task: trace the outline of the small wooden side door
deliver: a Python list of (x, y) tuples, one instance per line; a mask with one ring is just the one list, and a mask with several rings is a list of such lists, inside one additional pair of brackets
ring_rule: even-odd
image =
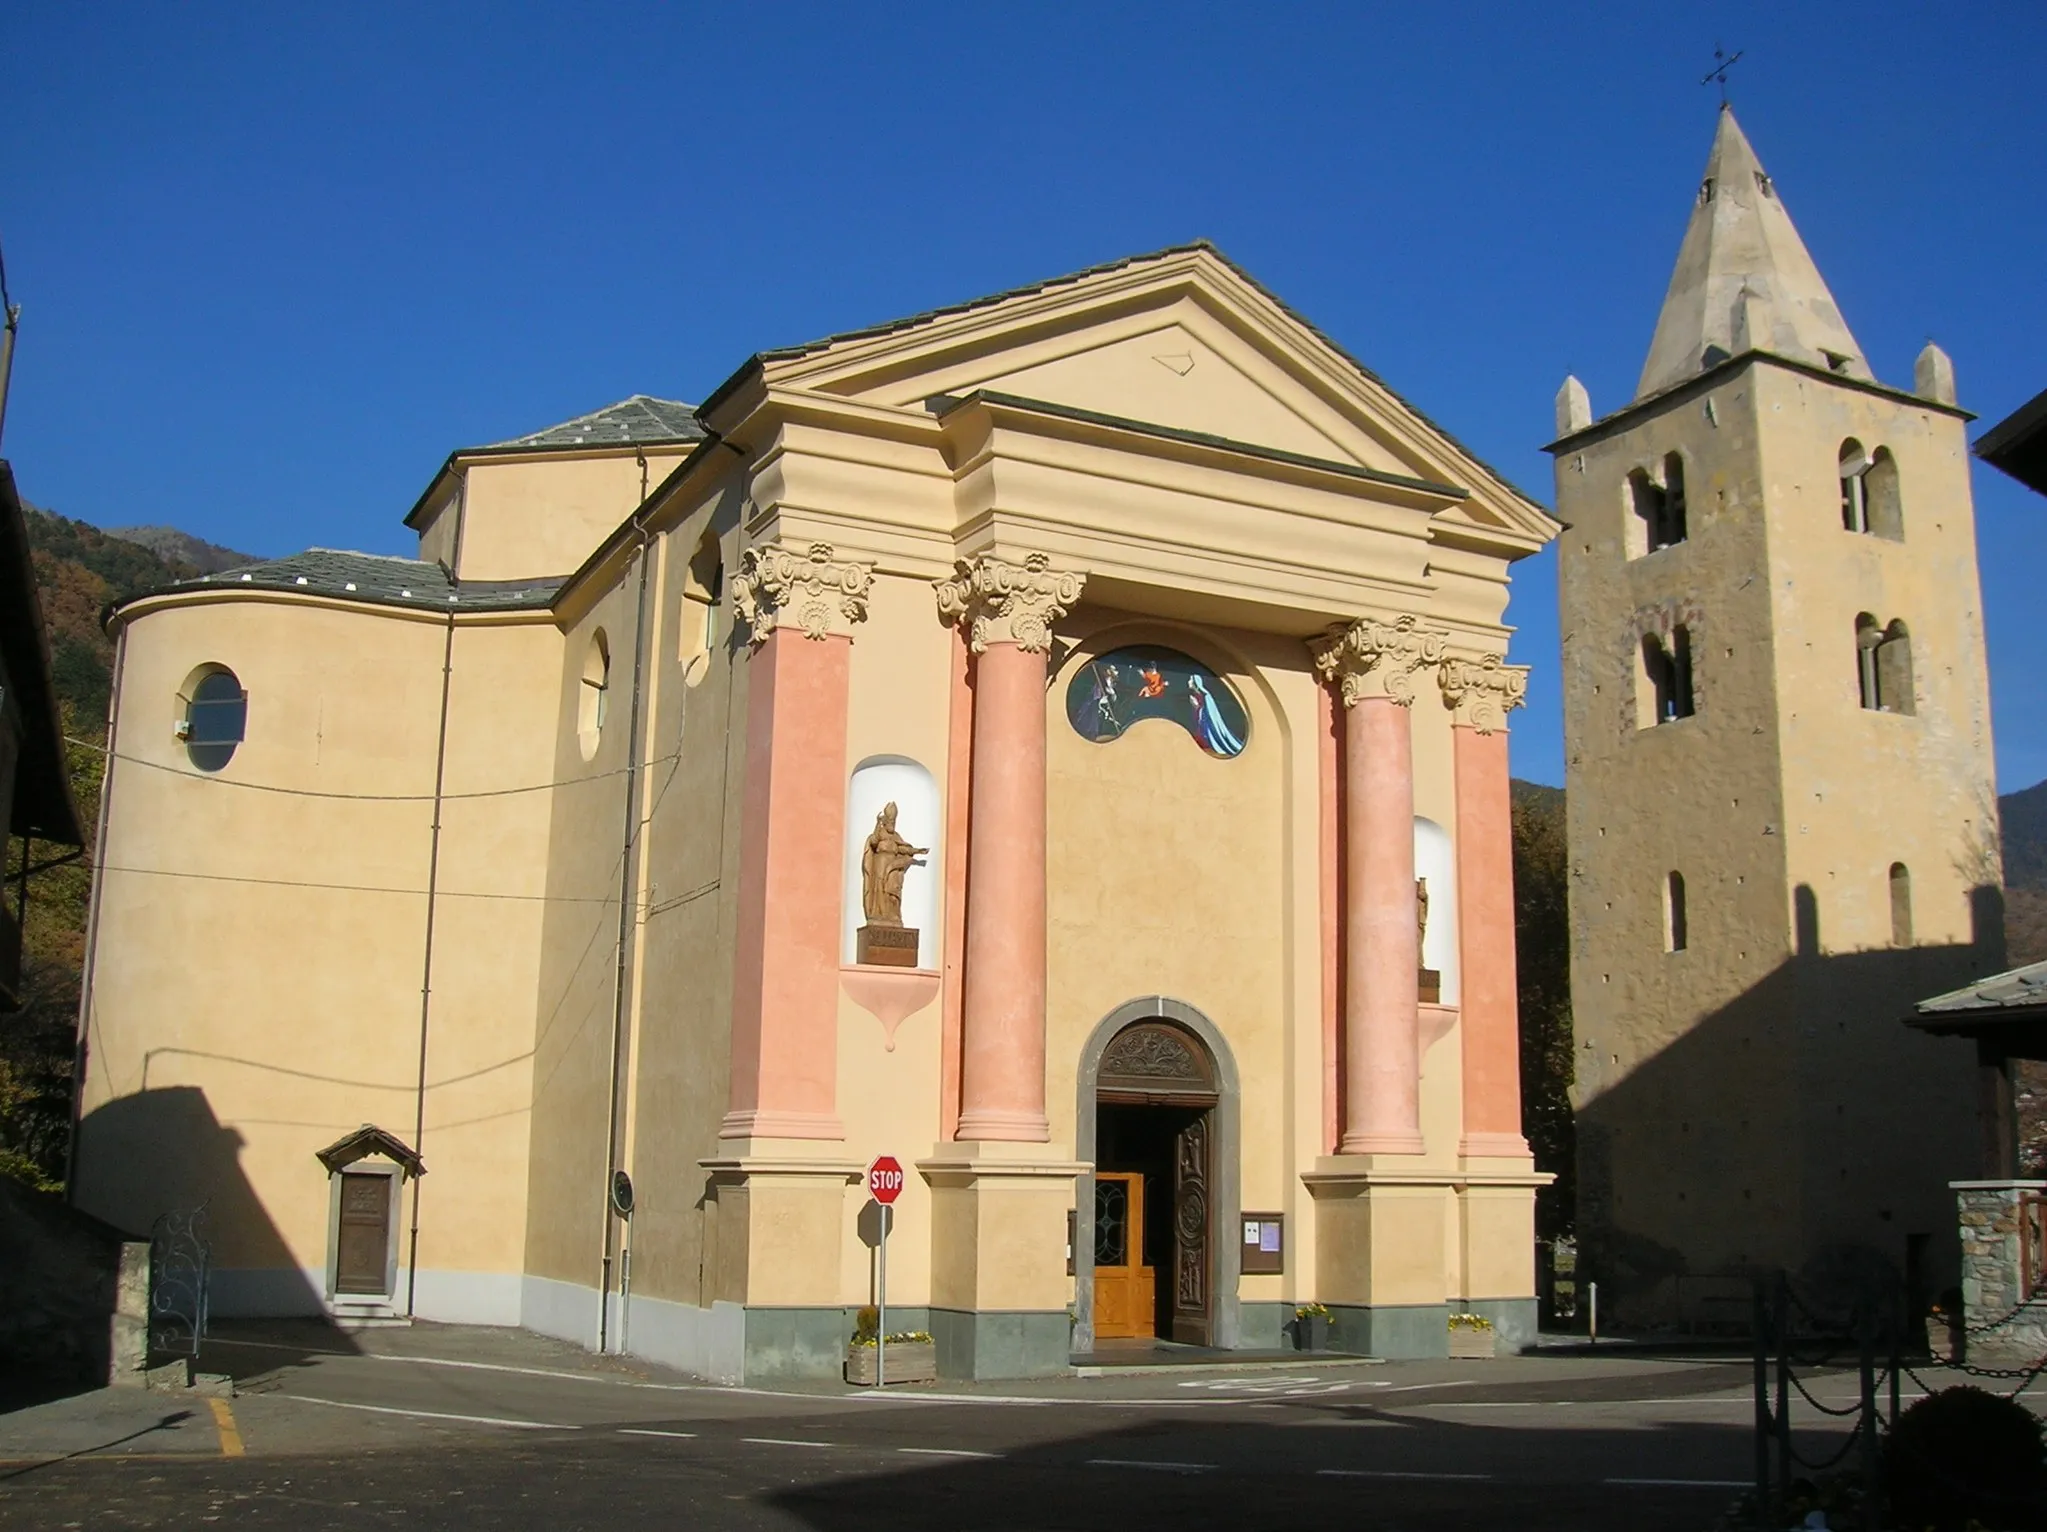
[(1144, 1183), (1141, 1174), (1122, 1172), (1097, 1172), (1095, 1179), (1095, 1334), (1098, 1339), (1151, 1337), (1155, 1332), (1154, 1269), (1144, 1264)]
[(336, 1292), (346, 1294), (383, 1294), (386, 1290), (389, 1269), (390, 1201), (394, 1178), (385, 1174), (342, 1173), (337, 1249)]

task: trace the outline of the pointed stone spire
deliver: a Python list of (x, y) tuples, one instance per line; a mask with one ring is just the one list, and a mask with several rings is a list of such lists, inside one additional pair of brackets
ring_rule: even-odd
[(1918, 396), (1938, 403), (1956, 405), (1956, 386), (1953, 362), (1941, 347), (1929, 340), (1915, 361), (1914, 376), (1914, 391)]
[(1863, 379), (1871, 377), (1861, 350), (1731, 110), (1723, 104), (1709, 160), (1638, 386), (1637, 400), (1675, 384), (1742, 350), (1758, 349)]
[(1589, 425), (1593, 419), (1588, 390), (1575, 375), (1567, 375), (1555, 398), (1555, 423), (1557, 436), (1561, 438)]

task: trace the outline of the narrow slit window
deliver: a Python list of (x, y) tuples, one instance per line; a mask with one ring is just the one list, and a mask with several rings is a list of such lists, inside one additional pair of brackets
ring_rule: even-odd
[(1839, 456), (1839, 474), (1841, 514), (1843, 529), (1850, 532), (1861, 533), (1869, 531), (1867, 475), (1872, 462), (1859, 442), (1851, 438), (1843, 443)]
[(1664, 894), (1665, 933), (1665, 949), (1671, 953), (1686, 950), (1688, 943), (1688, 923), (1685, 880), (1680, 872), (1672, 871), (1666, 875)]
[(1684, 542), (1688, 537), (1686, 491), (1683, 459), (1678, 453), (1672, 452), (1665, 457), (1665, 479), (1663, 502), (1662, 547)]
[(1909, 947), (1914, 943), (1910, 877), (1908, 868), (1902, 862), (1891, 864), (1888, 875), (1892, 939), (1893, 947)]
[(1668, 643), (1656, 634), (1646, 634), (1641, 638), (1637, 677), (1638, 727), (1654, 727), (1694, 715), (1691, 642), (1687, 626), (1674, 626)]
[(1856, 618), (1855, 638), (1859, 699), (1862, 709), (1875, 711), (1881, 708), (1876, 650), (1883, 641), (1883, 633), (1870, 613), (1861, 613)]

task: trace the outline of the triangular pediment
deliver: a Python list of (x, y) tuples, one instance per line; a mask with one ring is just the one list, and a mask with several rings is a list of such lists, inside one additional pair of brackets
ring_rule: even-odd
[(1466, 489), (1470, 497), (1444, 517), (1548, 541), (1556, 524), (1534, 503), (1213, 249), (1199, 244), (1123, 262), (1060, 281), (763, 358), (767, 383), (888, 407), (920, 410), (929, 399), (988, 391)]

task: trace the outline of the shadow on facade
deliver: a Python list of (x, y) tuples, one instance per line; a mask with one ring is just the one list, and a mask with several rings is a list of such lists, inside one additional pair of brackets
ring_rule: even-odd
[[(1903, 1285), (1915, 1312), (1958, 1278), (1959, 1254), (1951, 1181), (1994, 1174), (2005, 1151), (2003, 1094), (1968, 1043), (1924, 1035), (1902, 1022), (1917, 1000), (1969, 983), (2004, 968), (2003, 892), (1991, 886), (1971, 891), (1972, 942), (1841, 953), (1826, 952), (1814, 892), (1803, 884), (1794, 891), (1795, 953), (1790, 959), (1583, 1105), (1578, 1115), (1580, 1282), (1598, 1281), (1602, 1313), (1629, 1327), (1734, 1330), (1749, 1325), (1748, 1272), (1786, 1268), (1816, 1297), (1845, 1299), (1868, 1277)], [(1682, 967), (1676, 968), (1669, 993), (1681, 997)], [(1580, 1075), (1589, 1063), (1580, 1040)]]
[[(147, 1240), (159, 1216), (205, 1208), (204, 1232), (209, 1249), (212, 1304), (222, 1308), (224, 1291), (231, 1288), (229, 1306), (242, 1312), (317, 1316), (324, 1306), (242, 1169), (243, 1134), (219, 1121), (201, 1087), (185, 1085), (150, 1089), (108, 1101), (81, 1120), (74, 1172), (74, 1200), (78, 1208), (134, 1238)], [(357, 1351), (345, 1333), (317, 1318), (273, 1321), (266, 1328), (261, 1368), (274, 1368), (306, 1354)], [(201, 1362), (207, 1369), (245, 1375), (255, 1363), (209, 1347)], [(309, 1155), (308, 1178), (322, 1174)], [(325, 1191), (309, 1181), (323, 1204)]]

